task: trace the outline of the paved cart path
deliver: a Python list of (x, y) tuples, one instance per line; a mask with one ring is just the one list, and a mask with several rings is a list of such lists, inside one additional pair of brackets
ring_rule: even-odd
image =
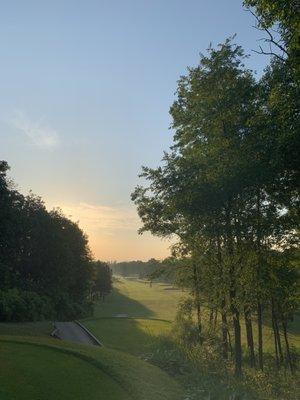
[(92, 345), (99, 345), (91, 335), (84, 329), (78, 324), (75, 322), (55, 322), (55, 336), (59, 338), (59, 339), (81, 343)]

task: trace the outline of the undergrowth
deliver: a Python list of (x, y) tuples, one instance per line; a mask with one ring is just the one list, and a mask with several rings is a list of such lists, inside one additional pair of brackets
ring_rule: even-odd
[[(234, 377), (232, 360), (225, 361), (221, 356), (221, 340), (210, 331), (202, 332), (201, 345), (197, 338), (195, 325), (192, 321), (182, 320), (179, 316), (176, 320), (170, 336), (161, 336), (153, 343), (153, 347), (147, 354), (143, 354), (141, 358), (159, 367), (175, 378), (185, 389), (186, 396), (183, 400), (296, 400), (300, 398), (299, 384), (300, 375), (298, 370), (293, 376), (287, 368), (276, 369), (273, 355), (265, 353), (265, 366), (264, 371), (251, 368), (247, 365), (247, 360), (245, 356), (244, 362), (243, 377), (238, 379)], [(294, 348), (294, 362), (299, 364), (296, 351)]]

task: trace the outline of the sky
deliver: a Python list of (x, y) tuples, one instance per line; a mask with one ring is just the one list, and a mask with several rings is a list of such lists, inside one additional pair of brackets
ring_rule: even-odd
[(169, 254), (170, 242), (146, 234), (141, 236), (136, 233), (141, 224), (129, 195), (139, 182), (138, 175), (142, 164), (152, 167), (158, 166), (164, 152), (172, 143), (169, 109), (175, 98), (177, 79), (187, 71), (187, 67), (198, 65), (200, 52), (204, 54), (210, 43), (214, 46), (236, 33), (236, 40), (251, 55), (246, 64), (260, 75), (268, 60), (263, 56), (253, 53), (252, 49), (257, 49), (261, 35), (253, 26), (255, 22), (253, 16), (244, 10), (240, 0), (54, 0), (48, 1), (12, 0), (1, 4), (0, 25), (0, 159), (6, 160), (11, 168), (10, 176), (24, 195), (31, 189), (35, 194), (42, 196), (48, 208), (59, 207), (87, 233), (94, 256), (102, 260), (123, 260), (163, 258)]

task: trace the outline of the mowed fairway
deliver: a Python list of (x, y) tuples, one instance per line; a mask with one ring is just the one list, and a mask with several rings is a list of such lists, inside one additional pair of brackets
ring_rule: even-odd
[[(112, 400), (178, 400), (183, 398), (181, 386), (173, 379), (160, 369), (133, 356), (146, 351), (148, 347), (158, 335), (169, 330), (176, 311), (176, 305), (182, 293), (167, 286), (155, 284), (150, 288), (146, 284), (122, 279), (116, 282), (114, 290), (105, 303), (99, 303), (96, 308), (94, 317), (83, 321), (100, 339), (106, 347), (98, 347), (82, 345), (49, 338), (53, 327), (51, 322), (21, 323), (0, 323), (0, 400), (91, 400), (95, 399)], [(130, 318), (116, 318), (112, 315), (127, 313)]]
[[(136, 355), (146, 354), (149, 349), (153, 349), (158, 338), (162, 334), (167, 334), (170, 330), (175, 316), (178, 303), (185, 295), (185, 293), (169, 285), (154, 283), (151, 288), (148, 282), (132, 279), (118, 278), (114, 284), (113, 294), (109, 295), (105, 303), (101, 302), (97, 304), (94, 317), (83, 321), (84, 323), (104, 345)], [(263, 329), (265, 351), (274, 352), (274, 343), (270, 320), (265, 322)], [(290, 327), (290, 332), (289, 336), (291, 345), (298, 348), (300, 344), (299, 324), (300, 318), (295, 318), (294, 322)], [(246, 336), (243, 320), (241, 320), (242, 341), (246, 348)], [(208, 323), (209, 317), (209, 311), (203, 307), (203, 321)], [(257, 340), (257, 327), (254, 319), (253, 329), (255, 340)], [(128, 317), (115, 317), (120, 314)]]
[(114, 288), (113, 292), (107, 299), (105, 303), (99, 303), (96, 308), (94, 317), (83, 321), (86, 326), (92, 331), (92, 333), (102, 341), (104, 345), (136, 355), (144, 353), (154, 344), (159, 335), (168, 333), (175, 317), (178, 301), (185, 295), (182, 291), (165, 284), (155, 283), (150, 287), (148, 282), (137, 280), (120, 278), (118, 277), (114, 283)]

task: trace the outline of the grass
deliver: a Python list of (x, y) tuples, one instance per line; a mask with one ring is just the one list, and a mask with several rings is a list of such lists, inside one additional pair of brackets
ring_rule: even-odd
[[(95, 399), (116, 400), (178, 400), (183, 398), (182, 387), (164, 371), (134, 356), (147, 351), (149, 347), (162, 332), (169, 332), (176, 310), (177, 301), (181, 295), (180, 291), (167, 289), (170, 287), (156, 284), (151, 288), (144, 283), (124, 280), (119, 280), (113, 294), (107, 298), (107, 302), (97, 305), (94, 318), (82, 321), (105, 343), (104, 349), (64, 342), (49, 338), (53, 327), (51, 322), (21, 323), (0, 323), (0, 400), (42, 400), (54, 399), (91, 400)], [(127, 314), (132, 318), (114, 318), (113, 315), (122, 313)]]
[(98, 303), (95, 309), (95, 317), (111, 317), (117, 314), (128, 314), (129, 317), (138, 318), (152, 318), (161, 319), (169, 321), (173, 321), (177, 310), (177, 305), (178, 301), (184, 294), (183, 292), (167, 284), (155, 283), (154, 282), (150, 288), (149, 283), (138, 280), (119, 278), (114, 281), (114, 291), (107, 299), (105, 303)]
[(13, 323), (0, 323), (0, 335), (7, 335), (30, 336), (49, 337), (54, 328), (53, 329), (53, 324), (49, 321), (41, 321), (37, 322), (33, 322)]
[(49, 347), (39, 347), (24, 343), (18, 343), (2, 342), (0, 346), (0, 354), (2, 367), (0, 371), (1, 388), (0, 397), (4, 399), (32, 400), (33, 399), (49, 399), (50, 394), (53, 399), (81, 399), (86, 398), (92, 400), (99, 399), (99, 392), (104, 399), (108, 398), (112, 400), (125, 399), (130, 399), (129, 394), (115, 381), (108, 375), (94, 366), (79, 358), (72, 354), (54, 351)]
[[(185, 357), (167, 338), (172, 329), (178, 301), (186, 294), (167, 285), (155, 283), (150, 287), (146, 282), (119, 278), (115, 284), (114, 290), (104, 303), (97, 304), (94, 317), (81, 321), (101, 340), (105, 347), (99, 348), (64, 342), (48, 338), (53, 328), (51, 322), (23, 323), (0, 323), (0, 400), (41, 400), (56, 399), (89, 400), (102, 398), (106, 400), (179, 400), (230, 399), (233, 393), (241, 395), (240, 399), (278, 399), (282, 400), (297, 399), (295, 379), (283, 372), (279, 374), (266, 371), (262, 374), (246, 368), (243, 381), (236, 381), (223, 367), (223, 360), (217, 361), (210, 365), (202, 361), (206, 356), (205, 351), (200, 348), (190, 351), (195, 362), (186, 362)], [(290, 337), (292, 345), (299, 348), (299, 316), (293, 324)], [(264, 326), (264, 338), (267, 348), (273, 349), (270, 326)], [(114, 317), (119, 314), (126, 314), (128, 317)], [(186, 387), (183, 394), (182, 386)], [(149, 362), (141, 360), (146, 358)]]
[(163, 334), (167, 334), (171, 328), (171, 323), (167, 321), (142, 319), (120, 318), (100, 318), (102, 319), (88, 320), (83, 321), (85, 325), (96, 337), (101, 338), (103, 344), (111, 348), (124, 351), (134, 355), (139, 355), (148, 351), (155, 345), (156, 338)]
[[(225, 399), (238, 398), (244, 400), (297, 399), (297, 382), (289, 373), (283, 370), (279, 373), (271, 366), (275, 364), (267, 353), (265, 357), (266, 361), (266, 371), (261, 373), (245, 367), (243, 380), (237, 380), (228, 372), (231, 368), (231, 363), (227, 371), (221, 358), (212, 357), (210, 346), (204, 348), (187, 349), (188, 358), (168, 340), (167, 335), (173, 328), (172, 322), (175, 316), (177, 303), (185, 294), (178, 290), (174, 290), (168, 285), (155, 284), (151, 287), (143, 282), (133, 279), (129, 280), (120, 278), (116, 283), (113, 294), (109, 296), (106, 302), (97, 304), (95, 316), (83, 322), (106, 346), (139, 356), (167, 371), (185, 388), (185, 397), (191, 400), (210, 399)], [(263, 331), (266, 352), (273, 351), (273, 342), (271, 328), (267, 322)], [(299, 348), (299, 332), (297, 328), (299, 321), (296, 317), (289, 336), (292, 346)], [(115, 318), (116, 314), (127, 314), (128, 318)], [(245, 346), (245, 336), (244, 327), (241, 320), (243, 342)], [(204, 310), (204, 321), (208, 321), (208, 310)], [(254, 322), (254, 335), (257, 336), (256, 327)]]
[(182, 398), (182, 392), (179, 384), (158, 368), (127, 354), (104, 348), (99, 348), (37, 337), (0, 336), (0, 400), (33, 400), (64, 399), (81, 400), (85, 399), (126, 400), (173, 400)]
[[(167, 285), (156, 283), (150, 287), (149, 284), (142, 281), (131, 279), (118, 278), (115, 283), (113, 293), (107, 298), (106, 302), (97, 304), (94, 317), (83, 321), (86, 326), (107, 346), (137, 355), (147, 352), (150, 347), (154, 345), (157, 338), (162, 334), (167, 334), (172, 328), (172, 323), (175, 317), (178, 301), (186, 294)], [(292, 346), (300, 349), (300, 317), (296, 316), (295, 320), (290, 329), (289, 339)], [(264, 340), (264, 347), (267, 352), (273, 352), (274, 346), (271, 325), (267, 322), (263, 328)], [(246, 336), (243, 321), (241, 321), (242, 335), (243, 344), (246, 345)], [(129, 318), (114, 318), (118, 314), (127, 314)], [(254, 337), (257, 338), (257, 328), (254, 321), (253, 325)], [(203, 320), (208, 319), (207, 310)]]
[[(114, 291), (107, 299), (105, 303), (99, 303), (96, 307), (94, 318), (85, 319), (83, 322), (94, 335), (99, 338), (104, 345), (109, 347), (127, 352), (134, 355), (141, 355), (146, 353), (155, 346), (156, 342), (162, 334), (168, 334), (172, 327), (172, 323), (175, 317), (178, 302), (183, 295), (182, 291), (175, 289), (169, 285), (154, 283), (151, 288), (148, 283), (138, 280), (118, 278), (114, 286)], [(119, 314), (127, 315), (127, 317), (114, 317)]]

